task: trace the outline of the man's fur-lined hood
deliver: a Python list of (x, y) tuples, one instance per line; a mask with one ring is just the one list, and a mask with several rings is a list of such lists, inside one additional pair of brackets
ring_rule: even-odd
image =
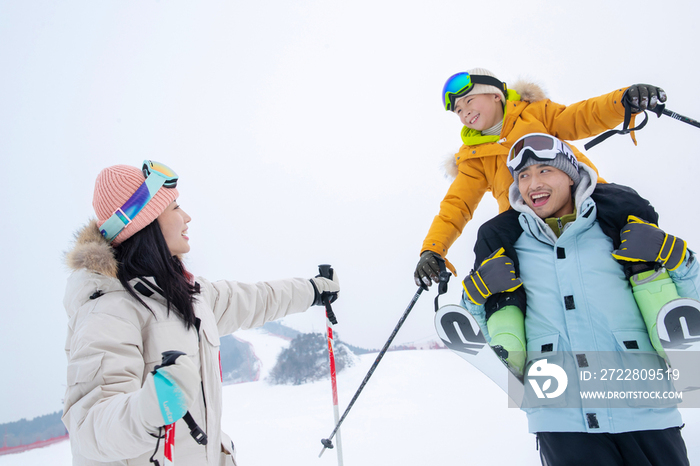
[(117, 263), (113, 249), (100, 232), (96, 219), (92, 221), (78, 231), (75, 236), (75, 243), (73, 247), (66, 255), (65, 260), (68, 267), (73, 271), (77, 271), (83, 269), (109, 277), (117, 278)]
[[(530, 103), (537, 102), (548, 98), (545, 92), (541, 86), (531, 81), (521, 79), (515, 82), (510, 88), (519, 94), (522, 101)], [(443, 167), (446, 178), (453, 180), (458, 176), (458, 170), (454, 154), (451, 154), (445, 158)]]

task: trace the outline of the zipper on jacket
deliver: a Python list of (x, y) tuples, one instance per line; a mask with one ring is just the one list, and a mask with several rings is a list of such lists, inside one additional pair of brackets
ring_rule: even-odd
[[(201, 328), (201, 319), (199, 318), (195, 318), (195, 326), (199, 343), (201, 343), (200, 326)], [(205, 411), (206, 414), (206, 409), (207, 405), (203, 381), (201, 382), (202, 390), (202, 395), (204, 403)]]

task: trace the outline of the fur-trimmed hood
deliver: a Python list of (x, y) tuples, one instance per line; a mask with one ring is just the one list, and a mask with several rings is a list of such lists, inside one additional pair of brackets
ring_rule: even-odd
[(65, 260), (66, 264), (73, 271), (77, 271), (83, 269), (113, 278), (117, 278), (117, 262), (114, 255), (114, 250), (102, 235), (97, 225), (97, 221), (93, 219), (86, 225), (75, 233), (75, 243), (72, 249), (66, 253)]
[(117, 263), (113, 249), (100, 233), (96, 220), (93, 220), (76, 232), (74, 246), (65, 254), (65, 263), (72, 272), (67, 282), (63, 303), (69, 318), (73, 319), (82, 305), (90, 301), (90, 297), (97, 293), (102, 294), (117, 291), (123, 291), (124, 289), (117, 277)]
[(522, 79), (515, 82), (511, 88), (517, 92), (520, 96), (522, 101), (525, 101), (530, 103), (544, 100), (548, 98), (543, 88), (536, 83)]
[[(520, 100), (529, 103), (537, 102), (548, 98), (544, 90), (540, 85), (528, 80), (521, 79), (515, 82), (510, 88), (520, 96)], [(445, 177), (451, 180), (455, 179), (458, 173), (458, 170), (454, 154), (450, 154), (444, 158), (443, 167)]]

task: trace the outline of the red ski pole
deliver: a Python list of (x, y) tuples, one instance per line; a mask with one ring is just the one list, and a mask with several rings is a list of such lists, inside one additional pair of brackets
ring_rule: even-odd
[[(330, 373), (334, 415), (334, 420), (337, 425), (339, 419), (338, 396), (337, 388), (336, 369), (334, 351), (334, 339), (332, 325), (338, 323), (330, 304), (330, 298), (327, 298), (323, 300), (326, 308), (326, 320), (328, 347)], [(336, 431), (336, 436), (338, 465), (343, 466), (342, 445), (340, 431)], [(324, 264), (319, 266), (319, 274), (325, 278), (332, 279), (333, 275), (333, 270), (330, 265)]]

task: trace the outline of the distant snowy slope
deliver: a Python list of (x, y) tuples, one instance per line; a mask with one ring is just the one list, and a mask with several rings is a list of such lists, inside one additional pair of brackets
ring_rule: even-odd
[[(527, 433), (526, 415), (517, 409), (507, 408), (507, 398), (492, 382), (448, 350), (388, 352), (384, 357), (341, 428), (345, 466), (453, 464), (467, 465), (508, 464), (521, 466), (540, 465), (534, 436)], [(235, 441), (241, 466), (285, 465), (290, 466), (328, 466), (337, 464), (336, 450), (327, 450), (320, 460), (321, 440), (330, 434), (334, 426), (330, 388), (330, 381), (326, 380), (298, 386), (271, 385), (263, 381), (224, 386), (223, 428)], [(67, 466), (71, 464), (69, 443), (65, 442), (48, 447), (20, 454), (0, 457), (0, 466), (54, 465)], [(341, 415), (377, 355), (368, 354), (360, 357), (357, 365), (338, 375)], [(260, 331), (236, 332), (237, 337), (254, 343), (258, 356), (269, 369), (269, 362), (284, 345), (283, 340)], [(700, 447), (694, 439), (700, 438), (700, 409), (686, 409), (683, 414), (687, 427), (682, 431), (688, 445), (691, 464), (700, 464)]]
[(290, 339), (274, 335), (261, 328), (255, 329), (235, 331), (236, 338), (250, 343), (253, 347), (256, 356), (262, 365), (260, 376), (260, 380), (264, 380), (268, 375), (270, 371), (274, 366), (278, 356), (283, 349), (289, 346)]

